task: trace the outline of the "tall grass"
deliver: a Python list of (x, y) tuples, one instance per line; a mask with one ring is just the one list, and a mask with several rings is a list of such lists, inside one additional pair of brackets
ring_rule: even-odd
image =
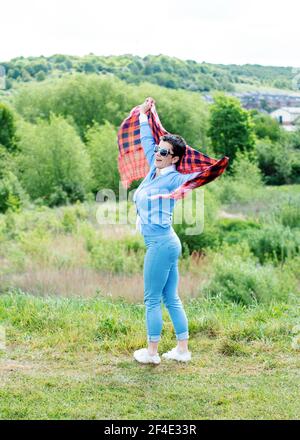
[(275, 267), (271, 264), (260, 265), (257, 258), (253, 257), (248, 244), (244, 241), (242, 244), (234, 246), (224, 245), (221, 251), (214, 256), (212, 273), (213, 271), (213, 276), (203, 288), (203, 294), (209, 297), (218, 297), (225, 301), (236, 302), (246, 305), (258, 303), (270, 303), (279, 301), (288, 302), (290, 297), (298, 294), (298, 281), (294, 272), (285, 268)]
[[(6, 328), (9, 342), (27, 343), (31, 346), (31, 340), (35, 348), (59, 347), (65, 351), (91, 350), (97, 347), (107, 350), (122, 350), (127, 352), (145, 342), (145, 312), (143, 303), (131, 304), (122, 299), (114, 300), (99, 294), (92, 298), (35, 297), (24, 293), (19, 290), (13, 290), (9, 293), (0, 295), (0, 321)], [(298, 324), (299, 318), (295, 301), (289, 305), (274, 301), (270, 305), (246, 307), (242, 304), (225, 302), (220, 298), (199, 299), (195, 298), (185, 301), (185, 307), (189, 322), (189, 328), (191, 340), (198, 334), (202, 334), (212, 338), (226, 338), (233, 341), (242, 340), (277, 340), (292, 334), (293, 327)], [(168, 346), (175, 337), (172, 323), (166, 309), (163, 306), (163, 313), (164, 325), (162, 335), (164, 345)]]
[[(32, 207), (18, 213), (8, 212), (0, 217), (0, 291), (5, 292), (11, 288), (18, 287), (27, 292), (41, 295), (92, 296), (99, 292), (105, 292), (115, 297), (123, 297), (136, 302), (143, 297), (143, 263), (146, 250), (142, 237), (135, 230), (135, 224), (97, 224), (98, 205), (94, 203), (79, 203), (52, 209), (45, 207)], [(187, 235), (185, 231), (187, 224), (173, 224), (183, 244), (183, 254), (179, 261), (180, 277), (180, 295), (185, 298), (210, 296), (221, 297), (225, 300), (249, 304), (256, 302), (288, 301), (291, 294), (299, 295), (299, 281), (297, 273), (300, 239), (296, 211), (292, 203), (285, 212), (285, 197), (281, 209), (275, 207), (267, 215), (226, 218), (220, 216), (222, 200), (218, 198), (217, 192), (210, 187), (205, 193), (204, 227), (203, 234)], [(241, 184), (232, 180), (232, 186)], [(180, 202), (175, 209), (181, 210)], [(190, 203), (189, 209), (194, 209)], [(254, 194), (259, 197), (259, 192)], [(114, 215), (112, 210), (109, 215)]]

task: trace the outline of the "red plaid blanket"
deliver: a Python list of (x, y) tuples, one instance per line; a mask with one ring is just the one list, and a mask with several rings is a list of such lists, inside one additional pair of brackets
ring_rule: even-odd
[[(130, 114), (122, 123), (118, 131), (118, 144), (119, 148), (118, 167), (122, 183), (125, 188), (129, 187), (132, 181), (146, 176), (149, 171), (149, 166), (140, 141), (139, 105), (131, 110)], [(199, 171), (199, 175), (185, 183), (169, 194), (161, 194), (154, 197), (172, 198), (177, 200), (183, 198), (191, 190), (206, 184), (215, 179), (224, 172), (229, 162), (229, 158), (225, 156), (218, 160), (210, 157), (194, 149), (187, 145), (185, 154), (181, 160), (180, 164), (176, 170), (184, 174), (193, 173)], [(149, 122), (155, 142), (158, 145), (161, 136), (168, 133), (163, 127), (160, 121), (154, 105), (148, 113), (149, 117)]]

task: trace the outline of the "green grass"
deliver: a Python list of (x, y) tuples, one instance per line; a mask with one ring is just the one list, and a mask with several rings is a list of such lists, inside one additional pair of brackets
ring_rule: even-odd
[[(197, 253), (180, 258), (180, 274), (185, 283), (179, 289), (189, 321), (191, 362), (185, 365), (163, 360), (159, 366), (139, 365), (133, 358), (133, 351), (146, 345), (145, 312), (142, 300), (142, 266), (145, 249), (142, 238), (133, 234), (129, 225), (112, 228), (96, 223), (96, 204), (80, 204), (53, 209), (41, 207), (0, 215), (0, 419), (299, 419), (300, 409), (299, 397), (300, 335), (295, 333), (295, 328), (300, 325), (299, 300), (299, 276), (300, 258), (298, 250), (284, 260), (279, 258), (283, 251), (296, 243), (299, 232), (298, 202), (300, 185), (253, 188), (239, 182), (216, 187), (213, 182), (210, 187), (215, 192), (206, 194), (206, 212), (204, 257)], [(175, 345), (175, 335), (167, 311), (163, 308), (164, 326), (158, 352), (162, 353)], [(102, 288), (102, 279), (108, 267), (112, 272), (108, 288)], [(212, 241), (217, 233), (224, 240), (219, 248), (215, 248)], [(232, 215), (218, 218), (218, 208)], [(196, 248), (199, 244), (193, 236), (188, 244)], [(4, 329), (6, 336), (6, 350), (1, 348)], [(214, 197), (227, 205), (214, 203)], [(122, 281), (123, 272), (131, 274)], [(52, 289), (58, 296), (50, 296)]]
[[(130, 304), (123, 300), (114, 301), (104, 297), (68, 299), (64, 298), (38, 298), (16, 291), (0, 296), (0, 322), (6, 331), (6, 350), (0, 351), (0, 419), (236, 419), (299, 419), (300, 410), (299, 351), (292, 348), (293, 330), (299, 322), (299, 305), (295, 298), (290, 304), (275, 303), (248, 307), (230, 303), (225, 304), (217, 298), (209, 300), (192, 299), (185, 303), (190, 332), (190, 348), (194, 356), (190, 363), (184, 364), (163, 360), (159, 366), (140, 365), (131, 357), (134, 350), (146, 345), (143, 304)], [(160, 353), (172, 347), (175, 341), (173, 330), (167, 311), (163, 308), (164, 328), (159, 349)]]
[[(247, 215), (248, 219), (255, 219), (260, 218), (264, 221), (268, 220), (269, 215), (273, 220), (273, 211), (277, 212), (277, 210), (291, 203), (296, 209), (299, 205), (300, 199), (300, 184), (274, 186), (268, 185), (264, 185), (259, 188), (255, 188), (249, 196), (247, 188), (240, 183), (237, 183), (230, 187), (230, 179), (228, 179), (228, 188), (224, 188), (230, 191), (231, 189), (232, 194), (229, 194), (228, 199), (222, 207), (227, 211), (233, 213), (241, 213)], [(223, 188), (219, 189), (222, 198), (222, 195)], [(234, 198), (237, 193), (239, 198)], [(213, 182), (211, 185), (217, 186)]]

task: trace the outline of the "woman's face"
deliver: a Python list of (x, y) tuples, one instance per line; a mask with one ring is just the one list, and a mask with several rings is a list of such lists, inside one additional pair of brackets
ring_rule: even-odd
[[(169, 154), (165, 157), (161, 156), (159, 152), (155, 152), (155, 167), (161, 169), (176, 163), (180, 157)], [(165, 141), (161, 140), (159, 144), (159, 147), (168, 149), (172, 154), (173, 152), (173, 146), (169, 143)]]

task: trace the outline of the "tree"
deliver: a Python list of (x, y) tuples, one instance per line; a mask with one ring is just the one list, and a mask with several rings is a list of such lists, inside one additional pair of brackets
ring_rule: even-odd
[(188, 145), (205, 153), (206, 151), (207, 137), (206, 133), (208, 128), (208, 106), (197, 92), (196, 93), (180, 90), (172, 90), (149, 84), (144, 83), (134, 88), (134, 93), (137, 95), (133, 102), (138, 103), (143, 101), (147, 96), (152, 96), (156, 102), (156, 107), (161, 121), (164, 127), (168, 132), (181, 135), (186, 141)]
[(92, 189), (94, 193), (105, 188), (112, 189), (117, 195), (119, 190), (118, 154), (117, 137), (117, 132), (113, 125), (106, 121), (104, 125), (94, 124), (87, 132), (87, 147), (91, 160), (91, 166), (93, 174), (93, 182)]
[(250, 111), (251, 116), (254, 123), (254, 129), (256, 136), (260, 139), (268, 138), (274, 142), (279, 141), (281, 134), (281, 129), (277, 121), (277, 120), (266, 114), (264, 114), (255, 109)]
[(13, 211), (18, 211), (21, 206), (25, 200), (28, 201), (27, 196), (20, 183), (17, 177), (10, 171), (6, 171), (4, 175), (0, 180), (0, 212), (5, 213), (9, 208)]
[(218, 93), (214, 95), (214, 104), (211, 104), (208, 134), (211, 138), (214, 150), (217, 154), (226, 155), (231, 159), (229, 166), (231, 166), (238, 151), (245, 152), (249, 152), (253, 151), (255, 143), (254, 128), (249, 112), (241, 107), (241, 105), (238, 99)]
[(83, 143), (73, 127), (62, 117), (51, 114), (49, 122), (40, 120), (35, 124), (25, 123), (27, 122), (20, 123), (20, 146), (21, 150), (18, 160), (21, 182), (33, 200), (40, 198), (48, 205), (52, 206), (85, 199), (91, 187), (91, 178), (90, 161), (89, 156)]
[(106, 119), (117, 127), (120, 123), (128, 110), (128, 101), (126, 85), (118, 79), (114, 77), (102, 77), (95, 74), (77, 74), (71, 77), (66, 77), (61, 80), (56, 80), (39, 83), (37, 82), (26, 88), (20, 88), (15, 98), (14, 103), (16, 109), (27, 121), (34, 122), (40, 117), (49, 119), (50, 112), (64, 116), (65, 118), (72, 117), (83, 140), (84, 138), (86, 129), (93, 124), (94, 121), (102, 125)]
[(287, 141), (291, 149), (293, 149), (300, 150), (300, 129), (297, 130), (293, 132), (286, 132)]
[(43, 71), (39, 71), (36, 75), (36, 77), (35, 75), (37, 81), (44, 81), (46, 78), (45, 73)]
[(25, 201), (28, 201), (28, 196), (23, 189), (16, 175), (16, 167), (14, 157), (4, 146), (0, 145), (0, 213), (6, 212), (9, 208), (12, 210), (18, 210)]
[(272, 143), (268, 138), (263, 140), (258, 140), (256, 143), (256, 155), (257, 153), (259, 167), (263, 173), (264, 177), (265, 183), (273, 185), (279, 185), (289, 183), (291, 183), (290, 176), (292, 172), (292, 163), (293, 155), (289, 151), (286, 145), (278, 142)]
[(11, 109), (6, 105), (0, 102), (0, 145), (3, 145), (8, 151), (12, 151), (16, 150), (17, 145), (16, 130), (15, 120), (14, 115)]

